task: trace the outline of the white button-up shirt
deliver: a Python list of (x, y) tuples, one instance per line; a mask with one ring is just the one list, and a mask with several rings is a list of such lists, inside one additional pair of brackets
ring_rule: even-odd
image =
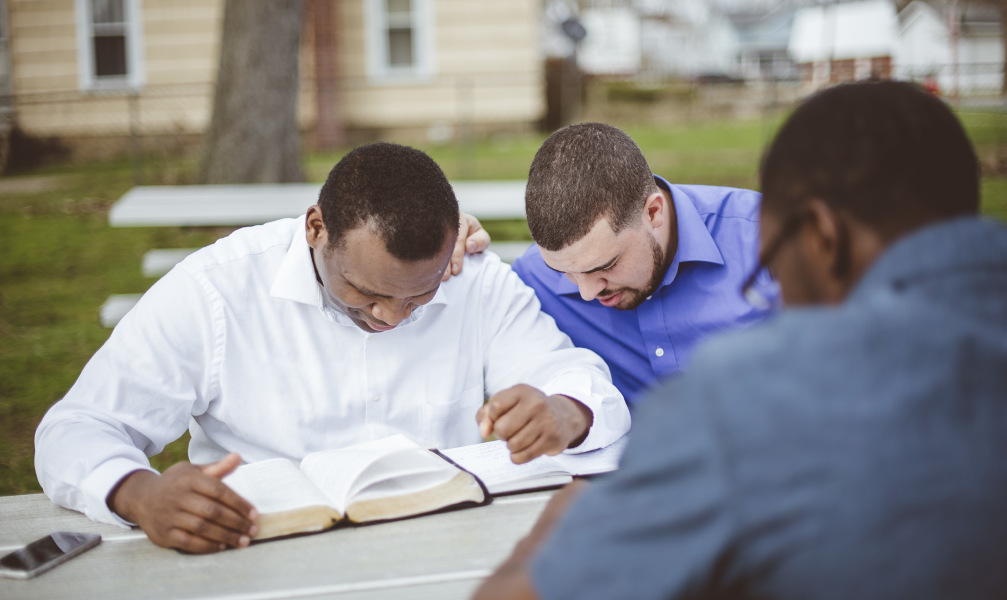
[(583, 444), (566, 452), (583, 452), (608, 445), (629, 430), (630, 414), (603, 361), (590, 350), (576, 348), (541, 309), (534, 292), (493, 254), (466, 257), (463, 272), (442, 284), (433, 298), (392, 331), (367, 334), (328, 301), (316, 278), (301, 217), (242, 229), (187, 258), (152, 287), (116, 327), (107, 343), (93, 356), (68, 394), (49, 411), (36, 432), (36, 473), (45, 492), (54, 502), (100, 521), (124, 524), (105, 504), (112, 487), (130, 471), (149, 468), (148, 458), (191, 429), (189, 456), (194, 463), (208, 463), (236, 451), (247, 463), (281, 456), (298, 462), (310, 452), (339, 448), (400, 433), (427, 447), (447, 448), (481, 442), (475, 416), (485, 397), (518, 383), (528, 383), (548, 395), (563, 394), (579, 400), (593, 412), (594, 422)]

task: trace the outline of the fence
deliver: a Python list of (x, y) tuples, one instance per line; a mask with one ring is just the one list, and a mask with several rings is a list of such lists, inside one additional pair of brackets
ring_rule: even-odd
[[(815, 89), (808, 82), (770, 80), (706, 82), (653, 74), (620, 80), (596, 79), (572, 86), (570, 73), (546, 74), (538, 71), (488, 74), (472, 73), (445, 75), (410, 85), (379, 85), (362, 78), (340, 78), (339, 91), (350, 144), (386, 137), (413, 142), (469, 144), (478, 137), (500, 130), (529, 131), (549, 112), (554, 112), (544, 122), (552, 129), (572, 117), (617, 122), (647, 122), (678, 121), (709, 117), (764, 118), (790, 108)], [(23, 156), (11, 155), (9, 164), (38, 158), (130, 158), (138, 184), (159, 160), (195, 155), (212, 110), (214, 88), (212, 83), (177, 85), (148, 85), (136, 94), (128, 91), (84, 93), (77, 91), (24, 94), (0, 98), (0, 106), (11, 105), (13, 121), (30, 140), (22, 140)], [(1002, 64), (925, 65), (894, 65), (892, 77), (935, 86), (949, 102), (957, 101), (963, 109), (1005, 110)], [(306, 145), (311, 146), (316, 114), (314, 82), (310, 79), (301, 79), (297, 110)], [(572, 94), (587, 99), (583, 113), (567, 105)], [(175, 183), (169, 179), (146, 183)]]
[[(135, 92), (129, 90), (94, 92), (67, 91), (16, 95), (6, 98), (12, 106), (12, 120), (21, 134), (32, 138), (36, 151), (89, 159), (131, 156), (140, 178), (140, 161), (194, 154), (210, 121), (214, 92), (212, 83), (177, 85), (149, 85)], [(380, 84), (361, 78), (341, 78), (338, 84), (341, 109), (351, 144), (389, 137), (402, 140), (465, 144), (486, 133), (532, 129), (545, 114), (545, 83), (542, 71), (502, 73), (469, 73), (445, 75), (414, 83)], [(298, 120), (308, 146), (312, 146), (317, 111), (314, 80), (303, 79), (298, 96)]]
[(995, 106), (1003, 106), (1001, 97), (1003, 88), (1004, 65), (1000, 63), (968, 63), (955, 65), (951, 64), (933, 65), (895, 65), (893, 76), (902, 80), (911, 81), (924, 85), (935, 85), (940, 94), (952, 99), (959, 98), (966, 105), (980, 106), (984, 105)]

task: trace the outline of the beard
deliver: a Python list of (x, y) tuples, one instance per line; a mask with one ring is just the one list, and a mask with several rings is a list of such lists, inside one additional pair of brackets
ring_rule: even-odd
[(614, 289), (606, 289), (601, 291), (598, 296), (604, 297), (623, 292), (624, 297), (614, 308), (618, 310), (631, 310), (635, 309), (656, 292), (663, 280), (666, 271), (665, 258), (665, 253), (657, 242), (652, 237), (648, 236), (651, 247), (653, 259), (652, 272), (646, 288), (640, 289), (627, 287)]

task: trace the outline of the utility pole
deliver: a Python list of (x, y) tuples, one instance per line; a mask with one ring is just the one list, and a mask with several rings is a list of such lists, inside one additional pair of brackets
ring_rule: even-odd
[(955, 0), (947, 7), (947, 12), (950, 52), (951, 56), (952, 96), (953, 105), (957, 109), (960, 105), (959, 56), (959, 27), (960, 21), (957, 8), (957, 0)]
[(316, 146), (321, 149), (332, 149), (346, 146), (346, 139), (342, 107), (340, 103), (338, 80), (338, 41), (334, 34), (338, 34), (338, 27), (341, 7), (337, 0), (312, 0), (311, 13), (313, 31), (317, 121), (316, 130)]

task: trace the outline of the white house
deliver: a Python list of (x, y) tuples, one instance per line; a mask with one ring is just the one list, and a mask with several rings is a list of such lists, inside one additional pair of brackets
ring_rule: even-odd
[(792, 79), (796, 77), (796, 68), (788, 53), (788, 44), (796, 10), (783, 3), (767, 11), (731, 13), (729, 17), (738, 37), (738, 62), (741, 76), (748, 80), (768, 79), (779, 80)]
[(588, 34), (580, 44), (577, 60), (579, 66), (585, 73), (604, 75), (629, 75), (637, 73), (641, 66), (641, 24), (639, 16), (633, 9), (626, 7), (607, 7), (580, 11), (579, 19)]
[(897, 45), (899, 21), (893, 4), (888, 0), (869, 0), (804, 8), (796, 11), (787, 52), (802, 69), (802, 78), (816, 87), (829, 83), (860, 80), (872, 77), (886, 79), (891, 76), (891, 61)]
[(739, 45), (738, 34), (727, 15), (710, 3), (703, 0), (639, 0), (635, 5), (641, 20), (641, 43), (644, 71), (662, 75), (695, 76), (705, 74), (739, 75), (738, 61)]
[(896, 78), (921, 82), (928, 77), (934, 77), (943, 91), (952, 92), (957, 89), (964, 93), (996, 92), (1001, 89), (1003, 73), (1003, 58), (1004, 54), (999, 11), (996, 7), (977, 5), (961, 5), (957, 12), (958, 30), (956, 57), (955, 40), (950, 31), (948, 12), (924, 0), (915, 0), (899, 13), (900, 27), (899, 40), (894, 57)]

